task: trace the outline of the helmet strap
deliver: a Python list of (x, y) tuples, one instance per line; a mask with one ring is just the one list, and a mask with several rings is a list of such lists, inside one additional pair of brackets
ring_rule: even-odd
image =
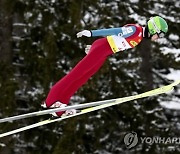
[(149, 32), (148, 26), (146, 24), (144, 32), (144, 38), (150, 39), (151, 37), (150, 33)]

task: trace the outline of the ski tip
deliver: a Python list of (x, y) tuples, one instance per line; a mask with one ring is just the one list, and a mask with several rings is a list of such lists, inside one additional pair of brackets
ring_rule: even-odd
[(174, 81), (171, 85), (172, 87), (173, 85), (173, 87), (178, 85), (179, 83), (180, 85), (180, 80), (178, 80)]

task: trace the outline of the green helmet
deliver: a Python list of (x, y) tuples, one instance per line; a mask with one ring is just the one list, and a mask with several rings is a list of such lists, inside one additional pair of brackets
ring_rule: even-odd
[(161, 17), (159, 16), (154, 16), (156, 17), (151, 17), (149, 21), (147, 22), (148, 28), (150, 35), (153, 35), (157, 33), (157, 34), (164, 33), (164, 34), (167, 33), (168, 29), (168, 25), (166, 21)]

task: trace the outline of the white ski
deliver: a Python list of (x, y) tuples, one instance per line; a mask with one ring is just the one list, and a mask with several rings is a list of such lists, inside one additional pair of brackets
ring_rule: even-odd
[[(31, 125), (20, 128), (4, 133), (0, 134), (0, 138), (17, 133), (34, 128), (45, 125), (51, 123), (59, 121), (73, 117), (87, 113), (101, 109), (115, 105), (130, 101), (135, 100), (141, 98), (157, 95), (169, 92), (175, 88), (173, 87), (179, 84), (180, 84), (180, 80), (178, 80), (173, 83), (169, 85), (165, 86), (152, 90), (149, 91), (144, 93), (132, 96), (120, 98), (115, 99), (111, 102), (96, 106), (87, 108), (88, 109), (82, 109), (80, 112), (73, 115), (65, 116), (66, 117), (61, 117), (54, 119), (50, 119), (39, 122)], [(108, 99), (107, 101), (109, 101)]]
[(114, 101), (118, 99), (111, 99), (109, 100), (98, 101), (94, 102), (88, 103), (76, 105), (73, 105), (61, 108), (56, 108), (48, 109), (40, 111), (28, 113), (20, 115), (4, 118), (0, 119), (0, 123), (9, 122), (16, 121), (14, 120), (19, 120), (32, 117), (39, 116), (52, 113), (55, 112), (65, 111), (71, 109), (78, 109), (91, 107), (103, 104), (114, 102)]

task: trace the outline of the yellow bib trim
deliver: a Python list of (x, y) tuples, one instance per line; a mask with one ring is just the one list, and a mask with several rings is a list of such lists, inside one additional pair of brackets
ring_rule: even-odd
[(107, 36), (107, 39), (109, 44), (111, 48), (114, 53), (118, 52), (119, 50), (115, 44), (114, 40), (113, 40), (112, 36)]

